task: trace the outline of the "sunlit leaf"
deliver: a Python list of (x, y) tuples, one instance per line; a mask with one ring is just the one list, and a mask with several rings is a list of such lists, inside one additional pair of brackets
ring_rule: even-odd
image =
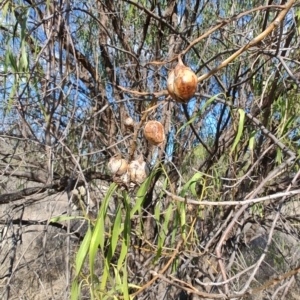
[(123, 294), (124, 300), (129, 300), (128, 285), (128, 276), (126, 266), (124, 266), (123, 271)]
[(78, 276), (81, 270), (87, 254), (90, 246), (90, 244), (92, 233), (89, 225), (88, 228), (88, 229), (82, 242), (78, 251), (77, 252), (76, 257), (75, 272), (76, 276)]
[(147, 179), (142, 183), (138, 190), (136, 194), (136, 201), (134, 206), (131, 210), (130, 215), (131, 219), (135, 213), (139, 210), (140, 210), (145, 199), (146, 193), (147, 195), (148, 188), (153, 178), (158, 170), (154, 170), (156, 171), (151, 172)]
[(110, 240), (110, 247), (108, 257), (108, 262), (110, 262), (110, 260), (113, 256), (115, 252), (119, 238), (119, 235), (122, 229), (121, 224), (121, 207), (119, 204), (115, 218), (115, 222), (114, 223), (112, 232)]
[(90, 267), (90, 273), (93, 274), (94, 272), (94, 262), (97, 251), (99, 246), (102, 251), (104, 251), (105, 234), (104, 221), (106, 216), (106, 212), (109, 201), (111, 197), (117, 188), (117, 186), (115, 183), (111, 184), (103, 200), (98, 214), (96, 223), (93, 231), (91, 240), (90, 245), (89, 257)]
[(77, 278), (75, 278), (72, 283), (71, 292), (71, 300), (78, 300), (80, 297), (80, 291)]
[(180, 196), (184, 197), (189, 189), (191, 188), (191, 190), (195, 197), (197, 196), (197, 194), (195, 190), (195, 186), (198, 181), (202, 178), (202, 173), (198, 172), (194, 174), (190, 180), (185, 183), (180, 193)]
[(156, 262), (161, 256), (161, 252), (162, 254), (163, 247), (165, 240), (166, 237), (168, 233), (168, 227), (173, 208), (173, 204), (171, 203), (170, 203), (164, 215), (164, 221), (162, 226), (159, 232), (159, 234), (157, 246), (157, 251), (155, 259)]
[(239, 124), (237, 134), (234, 141), (233, 145), (231, 149), (230, 154), (234, 151), (238, 143), (239, 143), (243, 132), (245, 119), (245, 114), (244, 110), (240, 109), (238, 109), (239, 114), (240, 116), (239, 120)]
[(58, 217), (53, 217), (49, 220), (50, 224), (52, 221), (53, 223), (57, 222), (61, 222), (69, 220), (81, 219), (85, 219), (84, 217), (80, 216), (56, 216)]

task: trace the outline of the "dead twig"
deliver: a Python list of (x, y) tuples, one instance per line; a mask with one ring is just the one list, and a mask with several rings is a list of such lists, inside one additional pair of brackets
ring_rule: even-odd
[(182, 202), (186, 202), (187, 204), (209, 206), (227, 206), (246, 205), (250, 205), (261, 202), (265, 201), (272, 200), (284, 197), (288, 197), (300, 194), (300, 189), (295, 190), (291, 191), (282, 192), (267, 196), (256, 198), (246, 200), (236, 201), (213, 201), (205, 200), (199, 201), (191, 199), (181, 197), (173, 194), (164, 189), (163, 190), (164, 192), (174, 200), (177, 201)]

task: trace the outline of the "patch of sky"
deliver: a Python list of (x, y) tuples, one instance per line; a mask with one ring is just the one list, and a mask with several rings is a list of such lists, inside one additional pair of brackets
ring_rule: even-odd
[(173, 156), (172, 156), (174, 148), (175, 134), (176, 134), (175, 129), (173, 126), (167, 135), (167, 139), (166, 156), (166, 162), (171, 161), (172, 161)]
[(181, 22), (181, 18), (183, 17), (186, 7), (186, 0), (180, 0), (182, 1), (178, 1), (177, 5), (177, 9), (178, 19), (179, 17), (178, 21), (179, 25)]
[(147, 80), (147, 90), (145, 91), (150, 92), (154, 92), (155, 82), (155, 77), (156, 73), (153, 69), (149, 69), (147, 76), (149, 78), (145, 79)]
[(158, 148), (157, 146), (153, 152), (150, 163), (150, 165), (152, 168), (155, 164), (158, 156)]

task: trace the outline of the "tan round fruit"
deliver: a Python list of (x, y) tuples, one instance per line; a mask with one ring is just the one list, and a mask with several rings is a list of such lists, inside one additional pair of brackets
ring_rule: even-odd
[(124, 121), (124, 125), (129, 128), (135, 127), (134, 126), (134, 121), (131, 117), (127, 117)]
[(127, 170), (128, 168), (128, 164), (126, 160), (121, 157), (121, 154), (114, 155), (116, 156), (111, 157), (108, 163), (108, 167), (112, 174), (116, 175), (120, 175), (124, 174)]
[(149, 174), (149, 169), (145, 161), (144, 161), (142, 156), (139, 156), (137, 160), (135, 160), (131, 161), (129, 165), (128, 170), (130, 177), (131, 182), (137, 183), (140, 184), (146, 179)]
[(171, 97), (176, 101), (182, 103), (187, 103), (194, 95), (196, 91), (197, 87), (197, 77), (195, 73), (188, 67), (184, 65), (182, 61), (180, 55), (177, 61), (179, 61), (176, 67), (169, 73), (167, 83), (167, 89)]
[(156, 121), (150, 121), (146, 123), (144, 130), (144, 135), (145, 137), (151, 144), (156, 146), (161, 144), (165, 139), (165, 134), (163, 125), (160, 122)]

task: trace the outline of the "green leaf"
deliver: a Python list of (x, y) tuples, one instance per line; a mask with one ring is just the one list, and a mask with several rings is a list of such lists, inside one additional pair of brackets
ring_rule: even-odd
[(202, 173), (200, 172), (196, 172), (189, 181), (185, 183), (180, 193), (180, 196), (183, 197), (185, 196), (189, 188), (191, 188), (191, 190), (195, 197), (197, 197), (197, 194), (195, 190), (195, 186), (198, 181), (202, 178)]
[(252, 152), (254, 150), (255, 140), (256, 131), (252, 131), (250, 135), (249, 142), (249, 150)]
[(70, 220), (81, 219), (85, 219), (84, 217), (80, 216), (55, 216), (57, 217), (52, 217), (49, 222), (52, 223), (65, 221)]
[(123, 294), (124, 300), (129, 300), (128, 285), (128, 280), (127, 269), (126, 264), (123, 268)]
[(121, 270), (123, 263), (124, 262), (128, 252), (128, 245), (125, 240), (124, 238), (121, 246), (121, 249), (117, 264), (117, 269), (120, 270)]
[(114, 267), (113, 267), (115, 279), (115, 282), (116, 290), (120, 289), (122, 284), (121, 275), (120, 277), (121, 272)]
[(122, 218), (121, 217), (121, 206), (119, 205), (115, 219), (111, 236), (110, 241), (110, 247), (107, 258), (108, 262), (109, 263), (115, 252), (119, 238), (119, 235), (122, 230), (121, 222)]
[(129, 199), (127, 192), (124, 192), (123, 195), (124, 199), (125, 209), (126, 213), (124, 223), (123, 237), (123, 241), (121, 246), (121, 250), (117, 264), (117, 269), (118, 271), (121, 270), (122, 265), (127, 255), (130, 244), (131, 221), (130, 201), (130, 197)]
[(186, 203), (180, 202), (176, 204), (178, 205), (177, 206), (179, 215), (181, 231), (182, 237), (184, 241), (186, 238)]
[(160, 226), (160, 211), (161, 205), (160, 201), (157, 201), (155, 205), (154, 212), (154, 217), (158, 226)]
[(250, 135), (249, 142), (249, 149), (251, 156), (251, 162), (253, 159), (254, 151), (255, 141), (255, 137), (257, 133), (256, 131), (252, 131)]
[(12, 67), (12, 72), (16, 72), (15, 73), (19, 72), (19, 70), (16, 58), (12, 52), (10, 51), (8, 51), (7, 54), (8, 61), (10, 64), (11, 69)]
[(232, 153), (235, 149), (241, 138), (243, 131), (245, 119), (245, 114), (244, 110), (240, 109), (238, 109), (239, 115), (240, 115), (239, 122), (238, 131), (231, 150), (230, 152), (230, 156)]
[(164, 243), (166, 236), (168, 232), (168, 227), (170, 220), (171, 215), (173, 210), (173, 203), (170, 203), (165, 214), (164, 215), (164, 222), (160, 231), (159, 232), (158, 242), (157, 247), (158, 247), (157, 252), (155, 259), (155, 262), (160, 258)]
[(9, 1), (7, 1), (2, 8), (0, 21), (0, 25), (2, 25), (3, 20), (6, 18), (7, 12), (10, 7), (11, 2)]
[(282, 162), (283, 155), (282, 154), (282, 148), (281, 150), (278, 146), (277, 148), (276, 151), (276, 157), (275, 159), (276, 163), (281, 164)]
[(90, 224), (88, 224), (88, 229), (77, 253), (75, 263), (75, 275), (78, 276), (81, 270), (85, 259), (89, 249), (92, 233), (90, 228)]
[(296, 120), (296, 117), (295, 116), (291, 116), (285, 123), (281, 131), (280, 136), (287, 132), (289, 128), (293, 125), (294, 120)]
[(78, 281), (77, 277), (73, 280), (71, 290), (71, 300), (75, 300), (79, 299), (80, 293), (79, 293), (80, 291), (78, 283)]
[(21, 53), (20, 64), (20, 71), (21, 69), (24, 73), (24, 71), (28, 71), (28, 60), (26, 51), (26, 47), (25, 47), (22, 42), (21, 49), (21, 51), (22, 55)]
[(94, 275), (94, 262), (96, 254), (98, 250), (99, 245), (102, 251), (104, 251), (105, 233), (104, 222), (106, 215), (107, 208), (111, 197), (117, 188), (118, 186), (114, 183), (112, 183), (109, 188), (104, 199), (103, 200), (98, 214), (96, 223), (93, 232), (90, 245), (89, 257), (90, 267), (90, 273)]
[(107, 260), (105, 260), (102, 277), (101, 280), (101, 284), (100, 289), (104, 291), (105, 289), (107, 280), (109, 276), (109, 265), (107, 264)]
[(299, 23), (298, 28), (298, 32), (300, 32), (300, 20), (299, 22), (300, 18), (300, 10), (299, 7), (296, 11), (296, 15), (298, 19), (298, 25)]
[(135, 204), (133, 208), (131, 210), (130, 215), (131, 219), (135, 213), (141, 209), (143, 203), (148, 190), (150, 184), (153, 178), (158, 170), (154, 170), (156, 171), (152, 171), (148, 177), (141, 185), (137, 192), (136, 197), (137, 199)]

